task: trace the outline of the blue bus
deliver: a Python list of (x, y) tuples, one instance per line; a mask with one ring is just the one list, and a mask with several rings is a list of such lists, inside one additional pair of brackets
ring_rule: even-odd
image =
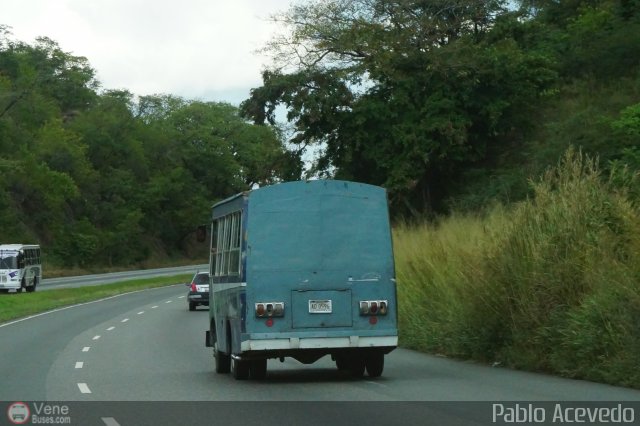
[(395, 272), (386, 191), (380, 187), (354, 182), (331, 180), (315, 180), (284, 183), (244, 192), (215, 204), (212, 209), (210, 248), (210, 295), (209, 328), (206, 332), (206, 345), (213, 348), (216, 373), (233, 373), (236, 379), (263, 379), (267, 373), (267, 359), (291, 357), (305, 364), (310, 364), (327, 355), (332, 357), (338, 369), (347, 370), (354, 376), (379, 377), (383, 372), (385, 355), (398, 346)]

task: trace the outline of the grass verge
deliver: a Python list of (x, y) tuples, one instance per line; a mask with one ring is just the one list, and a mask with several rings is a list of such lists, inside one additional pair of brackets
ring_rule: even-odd
[(102, 285), (50, 290), (31, 293), (17, 293), (0, 294), (0, 323), (66, 306), (82, 303), (129, 292), (172, 285), (189, 281), (193, 274), (181, 274), (181, 275), (134, 280)]

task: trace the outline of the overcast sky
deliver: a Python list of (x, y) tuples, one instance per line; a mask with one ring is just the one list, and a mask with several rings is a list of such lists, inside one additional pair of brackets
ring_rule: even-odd
[(0, 0), (0, 24), (11, 26), (12, 38), (32, 44), (37, 36), (45, 36), (57, 41), (62, 50), (77, 56), (85, 56), (95, 70), (103, 89), (126, 89), (137, 95), (157, 94), (162, 93), (209, 101), (224, 101), (236, 104), (248, 97), (250, 88), (260, 86), (261, 82), (260, 72), (269, 59), (254, 52), (269, 40), (277, 28), (267, 20), (271, 14), (287, 9), (293, 0)]

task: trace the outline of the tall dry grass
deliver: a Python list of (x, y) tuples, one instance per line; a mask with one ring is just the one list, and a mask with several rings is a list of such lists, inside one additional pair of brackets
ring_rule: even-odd
[(640, 256), (640, 211), (628, 198), (623, 188), (615, 187), (599, 173), (597, 162), (570, 149), (558, 165), (532, 184), (535, 196), (531, 199), (508, 208), (497, 206), (484, 216), (451, 216), (435, 224), (401, 224), (395, 227), (394, 236), (398, 282), (401, 342), (406, 346), (452, 356), (499, 362), (510, 366), (617, 384), (640, 387)]

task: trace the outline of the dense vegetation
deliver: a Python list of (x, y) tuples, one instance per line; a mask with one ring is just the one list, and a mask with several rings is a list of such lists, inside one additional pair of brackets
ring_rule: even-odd
[(629, 194), (611, 180), (603, 178), (595, 162), (570, 149), (559, 165), (534, 182), (532, 199), (507, 208), (497, 204), (485, 216), (465, 215), (450, 216), (437, 224), (407, 225), (398, 226), (394, 235), (399, 287), (400, 327), (403, 344), (418, 349), (509, 366), (640, 388), (640, 373), (637, 366), (640, 362), (640, 207), (630, 201)]
[(316, 164), (316, 172), (382, 185), (389, 189), (394, 214), (430, 215), (462, 209), (475, 211), (495, 199), (506, 202), (522, 199), (531, 193), (526, 181), (554, 163), (571, 144), (581, 146), (584, 152), (599, 156), (606, 168), (613, 159), (639, 166), (637, 122), (640, 118), (640, 6), (637, 0), (532, 0), (528, 1), (478, 0), (333, 0), (304, 2), (273, 18), (289, 27), (287, 32), (272, 41), (266, 50), (274, 56), (275, 66), (263, 74), (263, 86), (253, 90), (241, 111), (258, 123), (273, 122), (277, 105), (285, 105), (294, 128), (290, 142), (302, 147), (315, 144), (325, 147)]
[(192, 241), (195, 226), (206, 222), (212, 202), (252, 187), (298, 176), (300, 163), (286, 151), (276, 132), (271, 128), (249, 124), (238, 115), (237, 108), (227, 104), (187, 100), (170, 95), (136, 97), (124, 90), (101, 90), (86, 59), (66, 53), (51, 39), (41, 38), (33, 45), (13, 40), (6, 28), (0, 30), (0, 242), (37, 242), (43, 245), (49, 265), (86, 267), (127, 265), (153, 257), (195, 255)]

